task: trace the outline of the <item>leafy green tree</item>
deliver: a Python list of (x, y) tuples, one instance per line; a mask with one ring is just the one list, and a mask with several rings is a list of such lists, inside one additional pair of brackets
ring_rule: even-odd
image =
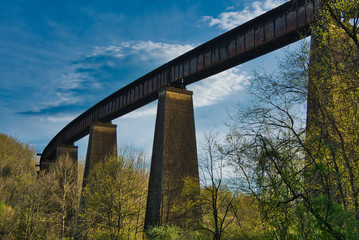
[(268, 239), (261, 216), (260, 206), (256, 200), (252, 195), (242, 193), (238, 193), (233, 201), (233, 206), (234, 224), (230, 225), (226, 233), (226, 239), (244, 239), (253, 240)]
[(19, 239), (26, 238), (30, 239), (35, 237), (36, 231), (34, 228), (38, 219), (32, 209), (28, 207), (26, 203), (29, 199), (29, 194), (31, 194), (32, 187), (35, 183), (36, 178), (35, 161), (35, 152), (29, 145), (21, 143), (15, 139), (4, 134), (0, 134), (0, 216), (1, 220), (0, 225), (0, 237), (7, 239)]
[(183, 231), (183, 230), (179, 228), (180, 227), (173, 225), (174, 226), (167, 225), (169, 226), (155, 227), (149, 228), (146, 232), (146, 239), (153, 240), (177, 240), (181, 239), (181, 235)]
[(226, 165), (225, 156), (219, 152), (218, 147), (219, 147), (217, 134), (211, 132), (205, 136), (205, 141), (202, 145), (202, 150), (200, 156), (200, 160), (199, 164), (200, 168), (200, 177), (201, 185), (200, 194), (198, 194), (198, 183), (188, 178), (184, 180), (184, 187), (182, 193), (182, 197), (187, 199), (186, 203), (177, 207), (177, 211), (181, 211), (185, 212), (194, 210), (200, 213), (201, 218), (195, 217), (188, 219), (186, 223), (183, 227), (189, 231), (200, 234), (198, 237), (202, 237), (205, 239), (228, 239), (227, 229), (234, 225), (236, 218), (234, 212), (234, 202), (236, 198), (236, 194), (230, 190), (228, 186), (225, 183), (226, 175), (225, 177)]
[(49, 221), (51, 221), (51, 228), (53, 229), (53, 233), (58, 237), (65, 238), (69, 238), (74, 237), (76, 225), (77, 215), (79, 204), (81, 188), (81, 182), (79, 181), (78, 170), (78, 163), (73, 160), (68, 154), (64, 156), (61, 156), (51, 168), (49, 172), (41, 176), (46, 183), (46, 188), (44, 190), (48, 196), (47, 203), (46, 201), (47, 208), (46, 210)]
[(7, 205), (15, 206), (21, 199), (21, 193), (26, 186), (32, 183), (36, 175), (35, 164), (35, 152), (29, 145), (21, 143), (15, 139), (4, 134), (0, 134), (0, 190), (1, 194), (0, 196), (0, 200)]
[(233, 201), (235, 196), (227, 187), (224, 182), (225, 160), (223, 155), (218, 150), (217, 136), (212, 133), (205, 135), (205, 142), (203, 145), (202, 154), (202, 158), (200, 162), (201, 174), (201, 183), (202, 187), (200, 199), (203, 216), (201, 228), (207, 231), (211, 234), (213, 239), (218, 240), (222, 238), (227, 227), (233, 223), (234, 219), (231, 215), (233, 210)]
[(1, 238), (6, 239), (15, 239), (16, 233), (15, 235), (15, 231), (18, 225), (18, 220), (16, 217), (16, 213), (12, 207), (8, 206), (1, 202), (0, 203), (0, 234)]
[(255, 74), (248, 92), (258, 101), (253, 105), (240, 107), (238, 114), (233, 117), (232, 127), (224, 153), (228, 155), (239, 174), (238, 186), (242, 190), (254, 196), (260, 207), (263, 221), (266, 225), (267, 232), (275, 239), (356, 239), (358, 235), (358, 152), (357, 143), (359, 126), (357, 122), (358, 116), (358, 70), (359, 50), (357, 42), (358, 30), (358, 1), (325, 1), (318, 21), (312, 30), (312, 47), (309, 53), (309, 44), (304, 42), (298, 50), (293, 53), (287, 53), (286, 58), (280, 63), (278, 71), (272, 74)]
[(73, 230), (75, 226), (76, 214), (78, 206), (79, 196), (79, 189), (77, 165), (66, 157), (59, 159), (49, 172), (41, 172), (36, 175), (35, 164), (35, 152), (28, 144), (23, 144), (12, 138), (0, 133), (0, 170), (1, 174), (0, 179), (0, 239), (45, 239), (68, 238), (73, 237)]
[(143, 154), (129, 149), (125, 149), (117, 156), (111, 157), (105, 161), (97, 164), (92, 170), (88, 179), (88, 182), (84, 190), (85, 207), (83, 219), (83, 228), (86, 232), (85, 233), (89, 239), (136, 239), (141, 238), (143, 230), (143, 225), (147, 192), (148, 178), (148, 173), (145, 167)]
[[(321, 185), (326, 185), (325, 189), (313, 189), (314, 194), (320, 195), (322, 190), (332, 199), (341, 204), (346, 209), (353, 208), (357, 219), (359, 212), (357, 173), (358, 150), (356, 140), (359, 133), (359, 126), (356, 120), (358, 116), (358, 88), (359, 72), (357, 67), (359, 62), (358, 25), (359, 14), (357, 1), (338, 1), (332, 2), (324, 1), (322, 14), (313, 29), (314, 37), (312, 43), (311, 60), (309, 72), (308, 100), (307, 137), (307, 148), (313, 154), (307, 154), (308, 163), (313, 162), (318, 154), (322, 160), (320, 165), (325, 165), (329, 173), (321, 174), (313, 174), (317, 181), (322, 181)], [(335, 188), (330, 187), (335, 180)]]

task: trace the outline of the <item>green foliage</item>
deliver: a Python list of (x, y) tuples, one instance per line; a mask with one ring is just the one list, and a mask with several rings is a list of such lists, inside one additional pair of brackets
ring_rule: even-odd
[(87, 184), (83, 192), (84, 206), (85, 206), (82, 217), (82, 226), (89, 239), (124, 239), (136, 239), (140, 238), (142, 234), (146, 200), (147, 195), (148, 173), (144, 166), (144, 160), (141, 153), (129, 150), (121, 155), (110, 158), (94, 166), (87, 180)]
[[(359, 106), (359, 39), (359, 3), (355, 0), (344, 0), (336, 1), (324, 0), (319, 19), (312, 27), (312, 44), (305, 41), (294, 51), (288, 51), (277, 71), (271, 74), (254, 73), (254, 77), (248, 90), (255, 100), (253, 106), (240, 106), (237, 115), (232, 116), (233, 121), (225, 143), (222, 147), (213, 135), (207, 136), (201, 161), (202, 175), (201, 190), (196, 179), (185, 179), (181, 197), (189, 200), (173, 209), (180, 216), (190, 216), (181, 227), (175, 226), (153, 227), (146, 232), (146, 239), (334, 239), (359, 239), (359, 141)], [(35, 175), (35, 153), (32, 147), (0, 133), (0, 239), (70, 239), (74, 238), (80, 195), (81, 183), (77, 166), (67, 158), (63, 158), (46, 174)], [(144, 237), (143, 228), (148, 178), (142, 155), (129, 149), (96, 165), (90, 175), (83, 193), (85, 205), (81, 216), (83, 233), (89, 239), (139, 239)], [(227, 185), (223, 172), (229, 163), (235, 170), (231, 186)]]
[(34, 151), (29, 145), (23, 144), (19, 142), (15, 139), (5, 135), (6, 134), (0, 134), (0, 190), (1, 194), (0, 199), (2, 201), (7, 205), (11, 204), (15, 205), (21, 198), (21, 192), (30, 184), (34, 181), (36, 175), (35, 166), (35, 158)]
[(16, 236), (15, 235), (14, 233), (18, 224), (18, 220), (16, 217), (16, 213), (12, 207), (8, 206), (2, 202), (0, 202), (0, 234), (3, 238), (12, 239)]
[(80, 184), (77, 181), (77, 166), (70, 162), (65, 158), (59, 159), (56, 165), (46, 174), (42, 173), (37, 175), (35, 169), (35, 152), (31, 147), (3, 134), (0, 134), (0, 171), (2, 174), (0, 177), (0, 239), (42, 239), (71, 238), (74, 233), (78, 204)]
[[(335, 231), (339, 233), (347, 239), (359, 239), (359, 230), (358, 232), (359, 224), (359, 220), (355, 219), (354, 213), (346, 210), (340, 205), (323, 195), (312, 199), (313, 209), (319, 214), (327, 217), (327, 221), (333, 226)], [(332, 234), (330, 234), (326, 231), (317, 231), (316, 234), (318, 238), (323, 239), (335, 239)], [(326, 229), (322, 222), (312, 218), (311, 221), (312, 226), (316, 229)]]
[(359, 168), (358, 163), (359, 150), (357, 141), (359, 133), (358, 117), (359, 75), (357, 66), (359, 62), (358, 25), (358, 1), (343, 0), (341, 1), (324, 1), (318, 22), (312, 26), (312, 46), (309, 54), (309, 44), (305, 42), (294, 52), (288, 52), (284, 60), (280, 63), (277, 71), (272, 74), (255, 74), (248, 91), (257, 101), (251, 106), (241, 106), (239, 112), (234, 116), (227, 142), (221, 151), (228, 156), (238, 175), (236, 183), (239, 190), (251, 196), (256, 203), (266, 237), (276, 239), (353, 239), (358, 238), (357, 222), (359, 218), (358, 181)]
[[(47, 172), (42, 172), (37, 175), (35, 169), (35, 153), (31, 147), (1, 133), (0, 136), (0, 239), (72, 239), (75, 235), (81, 189), (81, 173), (76, 163), (68, 156), (59, 157), (55, 165)], [(102, 163), (93, 171), (90, 182), (85, 190), (86, 206), (85, 221), (88, 225), (87, 231), (89, 239), (136, 239), (141, 238), (142, 232), (146, 199), (147, 176), (142, 155), (128, 149), (121, 152), (121, 156), (112, 158)]]
[(202, 240), (211, 239), (212, 237), (213, 236), (209, 235), (207, 231), (199, 230), (195, 230), (181, 227), (174, 225), (168, 225), (166, 226), (157, 226), (149, 228), (146, 232), (146, 239), (151, 240), (178, 240), (182, 239), (193, 240)]
[[(149, 228), (146, 232), (146, 239), (151, 240), (178, 240), (182, 239), (191, 240), (204, 240), (213, 239), (213, 236), (203, 229), (197, 230), (182, 228), (175, 225), (167, 225), (169, 226), (153, 227)], [(240, 226), (234, 226), (229, 227), (225, 234), (220, 239), (227, 240), (237, 240), (241, 239), (250, 240), (259, 240), (272, 239), (267, 237), (262, 233), (256, 232), (256, 229), (247, 229), (248, 233), (244, 234)]]
[(177, 226), (173, 225), (172, 226), (168, 225), (170, 226), (158, 227), (153, 227), (149, 228), (146, 232), (146, 235), (147, 239), (152, 240), (175, 240), (182, 239), (181, 236), (183, 231)]
[(32, 222), (32, 211), (30, 211), (26, 203), (29, 199), (29, 194), (36, 179), (34, 150), (29, 145), (23, 144), (12, 138), (4, 134), (0, 134), (0, 221), (0, 238), (6, 238), (10, 239), (21, 238), (28, 236), (32, 236), (33, 229), (28, 223)]

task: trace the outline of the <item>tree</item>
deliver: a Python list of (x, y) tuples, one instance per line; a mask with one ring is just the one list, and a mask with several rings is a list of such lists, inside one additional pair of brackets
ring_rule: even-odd
[(337, 1), (325, 0), (323, 2), (323, 12), (322, 16), (326, 22), (332, 23), (342, 29), (346, 36), (350, 38), (353, 42), (357, 49), (359, 48), (359, 13), (358, 15), (359, 9), (359, 5), (357, 0), (341, 0)]
[(200, 162), (201, 174), (201, 183), (202, 187), (201, 194), (201, 206), (204, 216), (201, 228), (209, 232), (212, 236), (214, 240), (220, 240), (226, 229), (234, 220), (233, 216), (230, 216), (233, 209), (233, 201), (235, 196), (225, 185), (224, 180), (225, 160), (218, 150), (217, 135), (212, 133), (205, 135), (205, 142), (203, 146), (202, 157)]
[(118, 155), (111, 157), (106, 160), (95, 165), (90, 174), (87, 185), (84, 190), (85, 208), (82, 222), (88, 238), (93, 239), (120, 239), (124, 238), (129, 239), (138, 239), (142, 234), (147, 192), (148, 174), (144, 164), (144, 159), (142, 153), (126, 148)]
[(60, 158), (52, 168), (47, 172), (36, 173), (35, 168), (35, 152), (28, 144), (23, 144), (12, 138), (0, 133), (0, 232), (0, 239), (42, 239), (69, 238), (73, 237), (79, 198), (79, 189), (77, 163), (72, 162), (68, 157)]
[[(334, 173), (323, 177), (317, 176), (318, 180), (327, 178), (336, 178), (336, 192), (329, 193), (331, 187), (327, 186), (326, 191), (333, 196), (347, 209), (353, 207), (357, 218), (359, 217), (358, 192), (356, 184), (356, 168), (358, 156), (358, 152), (356, 140), (359, 133), (359, 126), (356, 120), (358, 116), (358, 88), (359, 72), (357, 67), (359, 62), (358, 26), (358, 1), (340, 1), (332, 2), (324, 1), (323, 13), (313, 28), (314, 36), (312, 43), (313, 47), (311, 54), (311, 67), (309, 72), (310, 80), (308, 87), (309, 96), (308, 101), (307, 134), (307, 146), (314, 153), (321, 154), (326, 157), (325, 164), (329, 164)], [(349, 203), (346, 194), (351, 194)], [(312, 159), (312, 155), (308, 155), (307, 159)], [(323, 142), (319, 144), (318, 138)]]
[(17, 140), (4, 134), (0, 134), (0, 190), (1, 194), (0, 199), (4, 204), (14, 206), (21, 200), (20, 196), (23, 189), (22, 188), (30, 184), (34, 179), (36, 175), (35, 166), (35, 154), (34, 150), (29, 145), (21, 143)]
[(79, 172), (78, 167), (78, 163), (71, 159), (69, 155), (59, 156), (54, 166), (51, 167), (49, 172), (41, 176), (44, 179), (46, 188), (44, 190), (48, 192), (47, 209), (47, 215), (50, 220), (51, 218), (51, 223), (55, 236), (63, 238), (69, 238), (75, 236), (75, 230), (80, 197), (81, 187), (81, 179), (78, 175)]
[(38, 222), (34, 212), (30, 209), (26, 203), (28, 199), (36, 179), (35, 162), (35, 152), (29, 145), (21, 143), (17, 140), (4, 134), (0, 134), (0, 221), (0, 238), (11, 239), (20, 238), (32, 238), (35, 233), (34, 225)]
[(204, 136), (204, 141), (199, 156), (200, 175), (201, 185), (199, 195), (198, 182), (188, 178), (184, 179), (184, 187), (181, 195), (187, 202), (177, 205), (174, 210), (180, 213), (192, 211), (201, 214), (187, 214), (191, 216), (182, 226), (160, 227), (155, 227), (148, 230), (147, 235), (150, 239), (162, 239), (161, 236), (171, 235), (172, 239), (262, 239), (265, 235), (262, 230), (257, 203), (254, 201), (252, 196), (238, 192), (235, 188), (231, 187), (231, 170), (228, 165), (227, 156), (220, 151), (222, 147), (219, 141), (218, 134), (211, 132)]
[[(256, 104), (239, 110), (238, 114), (233, 118), (232, 129), (228, 137), (228, 144), (224, 152), (229, 155), (245, 183), (240, 185), (241, 189), (254, 196), (261, 207), (262, 216), (274, 238), (280, 239), (304, 238), (341, 239), (358, 237), (358, 154), (357, 141), (359, 132), (358, 117), (359, 75), (358, 70), (359, 50), (357, 42), (358, 32), (358, 3), (354, 1), (324, 1), (324, 6), (317, 24), (312, 29), (312, 47), (309, 55), (309, 44), (304, 42), (300, 49), (293, 53), (287, 53), (286, 58), (280, 63), (278, 72), (273, 74), (256, 74), (248, 91), (258, 100)], [(306, 109), (307, 97), (309, 103)]]
[(198, 194), (199, 190), (198, 182), (189, 178), (184, 179), (184, 187), (181, 195), (187, 201), (183, 204), (175, 207), (175, 211), (180, 212), (187, 212), (191, 211), (197, 214), (192, 214), (183, 227), (187, 227), (189, 232), (190, 230), (198, 231), (196, 230), (204, 231), (206, 236), (217, 240), (222, 239), (227, 228), (234, 222), (233, 209), (233, 203), (235, 195), (224, 182), (225, 160), (224, 156), (218, 151), (217, 134), (211, 133), (205, 135), (205, 141), (202, 145), (199, 164), (200, 170), (200, 179), (201, 185), (200, 194)]

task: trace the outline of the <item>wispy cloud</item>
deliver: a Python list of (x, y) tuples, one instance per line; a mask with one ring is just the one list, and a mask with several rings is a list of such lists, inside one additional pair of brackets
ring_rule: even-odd
[[(130, 82), (136, 79), (127, 79), (136, 75), (140, 72), (146, 73), (153, 68), (157, 67), (190, 50), (194, 47), (193, 45), (183, 44), (185, 45), (164, 43), (148, 41), (132, 41), (130, 42), (122, 42), (117, 45), (103, 46), (95, 46), (92, 52), (80, 59), (73, 61), (70, 72), (65, 74), (63, 81), (70, 87), (72, 86), (77, 88), (102, 86), (105, 82), (121, 81), (125, 78)], [(91, 83), (91, 85), (83, 86), (87, 83)]]
[(148, 41), (133, 41), (129, 42), (123, 42), (116, 46), (115, 45), (102, 47), (98, 46), (94, 47), (94, 50), (90, 57), (99, 56), (109, 56), (119, 58), (124, 58), (128, 57), (133, 56), (139, 57), (138, 60), (143, 61), (155, 60), (157, 62), (162, 62), (164, 63), (194, 48), (194, 46), (189, 44), (173, 44), (156, 42)]
[(67, 123), (71, 121), (77, 117), (79, 115), (59, 114), (54, 116), (41, 117), (40, 120), (40, 121), (56, 123)]
[(237, 68), (233, 68), (218, 74), (202, 81), (194, 84), (191, 87), (191, 89), (194, 93), (194, 107), (202, 107), (212, 105), (217, 103), (223, 100), (224, 98), (241, 90), (243, 90), (243, 87), (248, 84), (251, 78), (247, 73), (242, 71), (238, 66)]
[(256, 17), (262, 14), (267, 11), (272, 9), (288, 1), (289, 0), (266, 0), (264, 1), (255, 1), (249, 5), (246, 6), (243, 10), (237, 11), (230, 11), (221, 13), (217, 18), (210, 16), (204, 16), (203, 19), (206, 22), (211, 26), (216, 26), (223, 30), (229, 30)]
[(145, 106), (140, 109), (137, 110), (129, 113), (123, 116), (122, 118), (140, 118), (144, 117), (151, 116), (155, 115), (157, 111), (157, 105), (153, 106), (154, 105), (150, 106)]
[[(194, 107), (203, 107), (212, 105), (218, 103), (222, 101), (227, 97), (239, 91), (243, 90), (244, 86), (248, 84), (251, 78), (246, 72), (241, 71), (240, 67), (236, 67), (223, 72), (188, 86), (188, 89), (194, 92), (193, 98), (194, 100)], [(142, 108), (123, 116), (123, 118), (138, 118), (156, 115), (157, 107), (153, 105), (148, 107), (147, 106)]]
[[(76, 112), (80, 109), (84, 111), (92, 105), (99, 101), (104, 97), (124, 86), (147, 72), (192, 49), (195, 46), (187, 44), (176, 44), (146, 41), (132, 41), (130, 42), (122, 42), (116, 45), (104, 46), (95, 46), (91, 52), (73, 61), (63, 69), (61, 76), (57, 79), (53, 80), (54, 87), (51, 98), (28, 111), (20, 112), (17, 114), (32, 116), (46, 116), (58, 113), (69, 113)], [(131, 117), (139, 117), (143, 114), (149, 114), (150, 111), (146, 113), (139, 113), (135, 112)]]
[[(81, 58), (75, 61), (66, 68), (62, 76), (52, 100), (43, 104), (29, 111), (18, 113), (22, 115), (46, 117), (49, 121), (56, 122), (72, 120), (68, 117), (85, 110), (90, 107), (89, 102), (95, 103), (100, 100), (100, 92), (105, 98), (106, 84), (109, 86), (107, 90), (107, 95), (115, 91), (113, 85), (121, 86), (118, 82), (121, 78), (128, 78), (128, 82), (124, 81), (122, 86), (135, 79), (129, 78), (135, 75), (130, 71), (137, 71), (147, 64), (148, 68), (154, 68), (159, 66), (158, 62), (166, 62), (192, 49), (192, 45), (171, 44), (165, 43), (159, 43), (148, 41), (138, 41), (134, 42), (124, 42), (116, 46), (115, 45), (98, 47), (94, 47), (92, 52)], [(241, 72), (239, 67), (231, 69), (189, 86), (189, 89), (194, 90), (194, 107), (200, 107), (207, 106), (218, 103), (228, 96), (242, 89), (244, 85), (251, 79), (245, 72)], [(126, 118), (140, 118), (146, 116), (152, 116), (156, 114), (156, 106), (152, 105), (135, 111), (124, 116)]]

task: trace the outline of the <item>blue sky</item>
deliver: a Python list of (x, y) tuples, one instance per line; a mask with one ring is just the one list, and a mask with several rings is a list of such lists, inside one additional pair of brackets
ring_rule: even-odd
[[(226, 0), (218, 1), (208, 0), (192, 1), (188, 0), (174, 1), (170, 0), (112, 1), (77, 1), (1, 0), (0, 8), (0, 131), (32, 145), (41, 151), (57, 132), (78, 115), (105, 97), (157, 67), (183, 53), (256, 16), (285, 2), (285, 0), (274, 0), (242, 1)], [(186, 87), (194, 92), (195, 117), (197, 134), (199, 143), (203, 133), (214, 129), (220, 132), (226, 132), (225, 123), (228, 119), (228, 112), (234, 111), (238, 102), (245, 102), (249, 100), (242, 87), (250, 81), (252, 70), (263, 65), (270, 70), (274, 67), (276, 58), (283, 54), (280, 50)], [(151, 154), (155, 122), (156, 102), (113, 121), (117, 126), (118, 144), (129, 144), (142, 149), (149, 155)], [(87, 137), (78, 142), (80, 156), (85, 157), (87, 142)]]

